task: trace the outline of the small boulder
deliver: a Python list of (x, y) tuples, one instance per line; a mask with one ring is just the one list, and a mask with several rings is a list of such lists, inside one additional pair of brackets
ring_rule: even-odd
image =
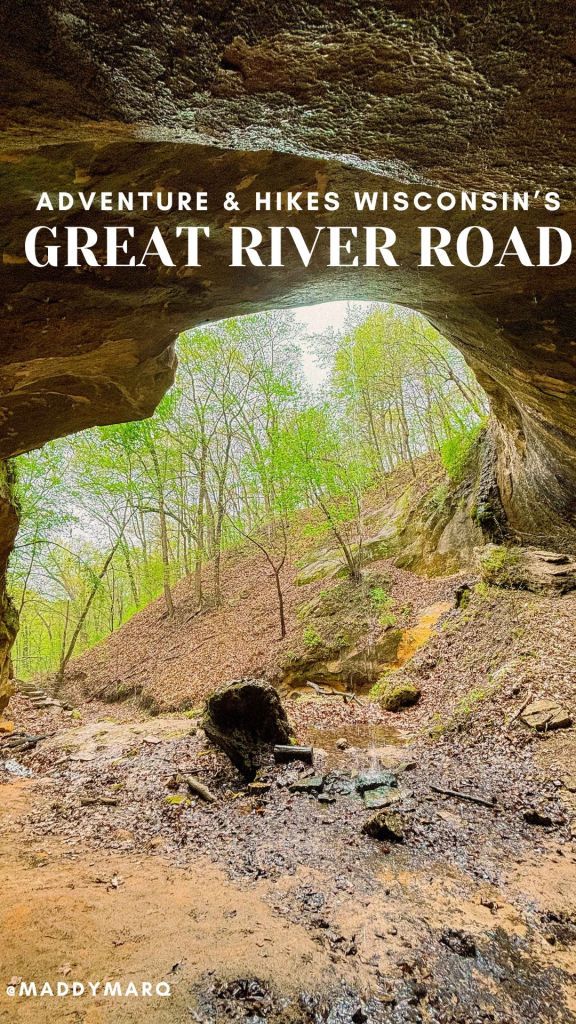
[(272, 685), (260, 680), (243, 679), (231, 683), (210, 696), (206, 702), (202, 725), (207, 737), (224, 751), (233, 763), (247, 779), (253, 779), (264, 758), (276, 744), (289, 744), (291, 737), (289, 722), (277, 691)]
[(384, 710), (395, 712), (414, 705), (420, 700), (421, 694), (421, 688), (414, 683), (406, 680), (395, 682), (391, 680), (382, 688), (380, 695), (380, 703)]
[(335, 745), (336, 749), (341, 750), (346, 750), (349, 746), (348, 741), (343, 737), (336, 740)]
[(349, 775), (343, 772), (335, 771), (330, 771), (324, 778), (324, 791), (332, 795), (352, 796), (356, 791), (356, 781), (352, 779)]
[(387, 786), (381, 786), (364, 792), (364, 803), (367, 809), (374, 810), (388, 806), (402, 799), (402, 795), (398, 789), (394, 790)]
[(246, 788), (249, 793), (253, 795), (262, 795), (267, 792), (271, 789), (271, 783), (262, 781), (253, 781), (248, 784)]
[(291, 792), (310, 793), (316, 794), (321, 792), (324, 782), (324, 776), (311, 776), (309, 777), (300, 779), (297, 781), (289, 785), (289, 789)]
[(546, 731), (555, 729), (568, 728), (572, 725), (572, 718), (569, 712), (555, 701), (542, 699), (531, 703), (521, 713), (520, 717), (523, 722), (538, 731)]
[(405, 838), (403, 828), (402, 820), (399, 815), (386, 813), (380, 810), (365, 822), (362, 828), (363, 833), (375, 839), (392, 843), (403, 843)]
[(367, 791), (384, 787), (389, 788), (398, 786), (397, 779), (393, 772), (385, 769), (380, 771), (368, 771), (360, 774), (356, 780), (356, 787), (359, 793), (364, 793)]

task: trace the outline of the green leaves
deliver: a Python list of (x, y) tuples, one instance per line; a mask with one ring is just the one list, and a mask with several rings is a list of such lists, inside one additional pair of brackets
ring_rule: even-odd
[(452, 481), (457, 482), (462, 476), (473, 448), (485, 424), (483, 420), (455, 430), (448, 434), (440, 449), (442, 463)]
[[(223, 550), (247, 537), (256, 545), (264, 535), (274, 566), (282, 566), (291, 542), (290, 530), (308, 533), (339, 548), (351, 577), (357, 581), (362, 568), (363, 502), (366, 489), (386, 482), (397, 466), (407, 463), (416, 475), (419, 456), (437, 451), (451, 477), (458, 476), (483, 419), (485, 400), (462, 358), (431, 325), (413, 312), (384, 304), (352, 309), (342, 333), (331, 331), (313, 341), (330, 373), (323, 393), (312, 393), (306, 386), (298, 340), (303, 328), (289, 310), (233, 318), (183, 333), (179, 340), (179, 366), (175, 383), (150, 419), (102, 427), (54, 442), (17, 460), (22, 527), (11, 565), (12, 589), (22, 610), (22, 633), (16, 649), (19, 673), (53, 668), (77, 624), (91, 590), (95, 594), (81, 627), (76, 650), (88, 648), (163, 591), (169, 611), (171, 587), (183, 575), (194, 575), (194, 598), (201, 606), (204, 586), (211, 601), (220, 602), (220, 557)], [(115, 551), (105, 575), (99, 576), (106, 552)], [(380, 615), (392, 615), (383, 602)]]

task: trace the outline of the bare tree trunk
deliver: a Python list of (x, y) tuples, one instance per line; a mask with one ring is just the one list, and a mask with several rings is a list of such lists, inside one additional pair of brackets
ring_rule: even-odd
[(415, 477), (417, 476), (410, 444), (410, 432), (407, 418), (402, 390), (400, 390), (398, 405), (403, 442), (406, 456), (411, 468), (412, 475)]
[(282, 569), (283, 563), (280, 566), (272, 565), (274, 574), (277, 594), (280, 625), (280, 633), (281, 639), (284, 639), (286, 635), (286, 627), (285, 614), (284, 599), (281, 584), (280, 574)]
[(163, 593), (167, 612), (169, 616), (173, 616), (175, 611), (170, 581), (169, 569), (170, 565), (168, 536), (163, 493), (159, 503), (159, 519), (161, 539), (162, 562), (163, 568)]
[(196, 548), (195, 559), (195, 568), (194, 572), (196, 601), (198, 608), (202, 608), (204, 601), (202, 578), (202, 573), (205, 543), (205, 524), (204, 519), (206, 500), (206, 460), (207, 454), (205, 441), (203, 441), (200, 459), (199, 486), (197, 508)]
[(67, 649), (63, 653), (56, 678), (57, 683), (59, 688), (63, 680), (66, 667), (73, 654), (77, 641), (89, 611), (100, 585), (121, 542), (125, 527), (124, 525), (122, 532), (111, 549), (105, 560), (99, 573), (95, 580), (83, 609), (81, 613)]
[(139, 596), (131, 560), (129, 547), (123, 539), (122, 545), (121, 545), (131, 592), (135, 605), (137, 606), (139, 602)]
[(361, 551), (361, 545), (359, 545), (359, 550), (358, 557), (355, 559), (350, 546), (337, 526), (332, 516), (328, 507), (317, 493), (316, 498), (318, 504), (326, 518), (334, 536), (343, 551), (350, 578), (357, 583), (361, 581), (362, 575), (360, 567)]
[(214, 527), (214, 599), (217, 606), (221, 605), (221, 564), (223, 523), (226, 509), (226, 488), (232, 436), (229, 431), (223, 459), (223, 464), (220, 471), (218, 481), (218, 489)]
[(172, 617), (175, 612), (170, 582), (170, 555), (164, 495), (164, 487), (156, 450), (153, 443), (149, 444), (149, 449), (154, 468), (156, 478), (159, 508), (158, 508), (160, 531), (163, 574), (163, 591), (167, 614)]
[(286, 560), (288, 549), (288, 540), (286, 526), (283, 521), (281, 526), (283, 541), (283, 548), (280, 557), (275, 561), (272, 555), (265, 546), (252, 535), (246, 532), (239, 527), (230, 519), (235, 530), (249, 541), (263, 553), (274, 574), (275, 583), (277, 595), (280, 629), (280, 639), (284, 639), (286, 635), (286, 626), (284, 598), (281, 583), (281, 574)]

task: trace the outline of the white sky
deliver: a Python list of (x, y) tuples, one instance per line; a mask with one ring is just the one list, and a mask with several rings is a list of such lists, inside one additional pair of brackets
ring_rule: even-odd
[(299, 307), (294, 309), (296, 320), (301, 321), (310, 333), (319, 333), (330, 327), (338, 330), (343, 327), (348, 307), (355, 309), (370, 305), (370, 303), (355, 302), (353, 303), (336, 301), (322, 304)]
[[(331, 328), (338, 332), (343, 328), (348, 309), (368, 308), (371, 304), (367, 302), (332, 302), (321, 304), (294, 308), (295, 320), (302, 324), (307, 334), (319, 334)], [(323, 383), (327, 375), (327, 369), (319, 366), (315, 356), (313, 346), (307, 345), (305, 337), (296, 339), (302, 352), (303, 369), (306, 379), (312, 388), (316, 388)]]

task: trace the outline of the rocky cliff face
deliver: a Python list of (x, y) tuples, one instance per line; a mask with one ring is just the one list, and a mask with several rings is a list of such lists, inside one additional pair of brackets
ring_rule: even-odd
[(204, 144), (210, 146), (328, 156), (401, 180), (449, 185), (541, 188), (553, 183), (567, 193), (575, 186), (570, 172), (572, 149), (574, 37), (570, 5), (544, 0), (537, 5), (521, 0), (489, 6), (469, 0), (433, 5), (416, 0), (334, 0), (312, 5), (301, 0), (272, 3), (261, 0), (193, 2), (189, 0), (100, 0), (29, 0), (4, 6), (1, 36), (5, 70), (4, 93), (8, 100), (7, 124), (14, 138), (30, 142), (30, 133), (58, 145), (95, 134)]
[[(170, 382), (174, 368), (173, 342), (179, 330), (211, 319), (270, 306), (317, 302), (336, 298), (389, 299), (423, 311), (465, 354), (491, 398), (499, 493), (515, 533), (544, 546), (574, 548), (576, 535), (576, 364), (574, 264), (542, 271), (512, 263), (501, 269), (418, 268), (417, 231), (423, 215), (366, 215), (366, 223), (386, 223), (398, 231), (400, 268), (328, 270), (320, 257), (306, 270), (291, 256), (282, 270), (229, 270), (227, 226), (258, 221), (251, 210), (254, 190), (333, 189), (348, 197), (354, 189), (483, 189), (560, 190), (564, 202), (560, 215), (535, 212), (521, 220), (533, 242), (538, 224), (549, 223), (574, 231), (573, 155), (574, 45), (569, 5), (516, 0), (487, 9), (475, 2), (431, 6), (412, 0), (382, 2), (284, 3), (191, 4), (186, 0), (142, 0), (128, 5), (116, 0), (33, 0), (6, 6), (0, 17), (0, 45), (5, 66), (0, 188), (3, 260), (0, 289), (5, 328), (0, 348), (0, 456), (7, 457), (53, 437), (91, 425), (148, 415)], [(32, 199), (43, 190), (95, 191), (209, 188), (212, 236), (201, 268), (32, 268), (23, 257), (23, 240), (28, 228), (40, 222)], [(143, 237), (159, 215), (74, 213), (41, 215), (45, 224), (131, 223)], [(346, 198), (337, 214), (299, 214), (298, 227), (360, 222)], [(517, 216), (487, 213), (483, 218), (502, 246)], [(468, 214), (430, 216), (454, 232), (470, 222)], [(221, 210), (225, 192), (234, 188), (242, 204), (238, 214)], [(282, 223), (282, 215), (262, 215), (261, 226)], [(160, 217), (168, 230), (183, 217)]]

